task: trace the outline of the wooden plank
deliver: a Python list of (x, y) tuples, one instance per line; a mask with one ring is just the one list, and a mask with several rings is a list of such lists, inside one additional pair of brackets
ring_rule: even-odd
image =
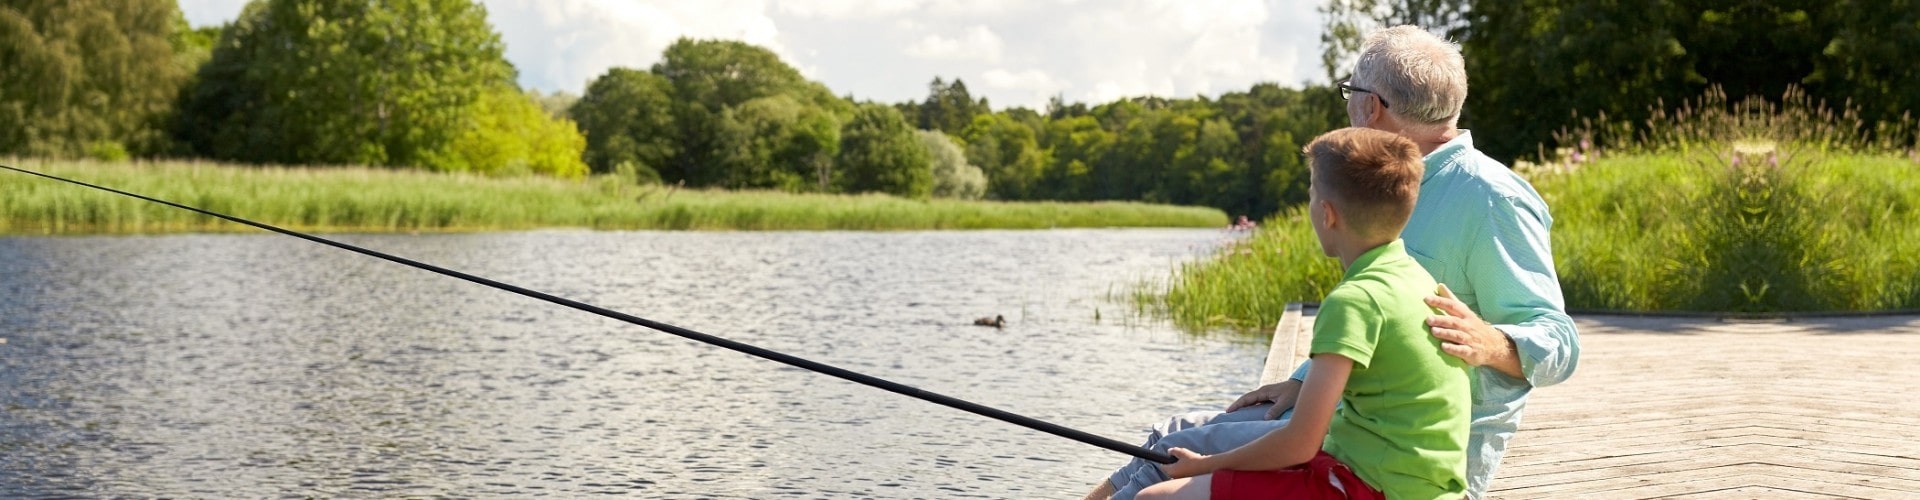
[(1270, 343), (1270, 347), (1259, 383), (1263, 386), (1284, 380), (1307, 358), (1302, 353), (1308, 349), (1311, 338), (1312, 311), (1304, 307), (1302, 303), (1289, 303), (1275, 329)]

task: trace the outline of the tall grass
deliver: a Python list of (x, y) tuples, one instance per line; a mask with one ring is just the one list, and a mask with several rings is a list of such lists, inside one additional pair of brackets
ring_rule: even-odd
[(1296, 208), (1269, 219), (1250, 235), (1225, 245), (1213, 258), (1185, 263), (1173, 271), (1166, 281), (1137, 287), (1133, 298), (1137, 306), (1152, 311), (1170, 312), (1169, 317), (1182, 328), (1195, 331), (1219, 328), (1258, 330), (1271, 328), (1289, 302), (1319, 301), (1344, 274), (1337, 260), (1325, 255), (1309, 224), (1304, 209)]
[(1577, 173), (1534, 176), (1533, 182), (1546, 198), (1556, 219), (1553, 235), (1556, 262), (1569, 306), (1578, 309), (1739, 312), (1856, 311), (1920, 308), (1920, 210), (1920, 163), (1895, 155), (1819, 155), (1811, 152), (1750, 154), (1729, 151), (1724, 154), (1622, 156), (1586, 164)]
[[(1670, 113), (1657, 111), (1640, 133), (1632, 127), (1593, 124), (1559, 135), (1564, 146), (1518, 167), (1547, 201), (1553, 216), (1552, 247), (1568, 308), (1576, 310), (1685, 311), (1756, 313), (1920, 309), (1920, 157), (1899, 139), (1915, 130), (1913, 121), (1865, 125), (1850, 112), (1835, 112), (1793, 90), (1777, 102), (1755, 99), (1731, 102), (1717, 90)], [(1142, 285), (1133, 296), (1139, 306), (1167, 313), (1179, 324), (1192, 330), (1222, 327), (1263, 330), (1277, 322), (1287, 302), (1319, 300), (1340, 278), (1337, 262), (1324, 257), (1298, 209), (1270, 220), (1252, 237), (1228, 246), (1213, 258), (1183, 265), (1164, 282)]]
[[(12, 160), (3, 164), (112, 187), (298, 230), (330, 232), (478, 231), (560, 227), (607, 229), (744, 230), (890, 230), (1087, 227), (1224, 227), (1227, 216), (1217, 209), (1122, 202), (1077, 203), (913, 200), (883, 195), (819, 195), (776, 192), (700, 190), (635, 185), (609, 177), (575, 181), (535, 177), (502, 178), (366, 168), (269, 168), (181, 162), (105, 163)], [(13, 172), (0, 172), (0, 234), (55, 234), (238, 231), (246, 228), (205, 216)]]

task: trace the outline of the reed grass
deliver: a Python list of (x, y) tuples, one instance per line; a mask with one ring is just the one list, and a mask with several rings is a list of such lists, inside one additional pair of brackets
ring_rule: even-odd
[(1165, 281), (1144, 284), (1135, 288), (1134, 301), (1139, 308), (1150, 313), (1164, 313), (1180, 327), (1192, 331), (1219, 329), (1262, 331), (1273, 327), (1289, 302), (1317, 302), (1341, 279), (1343, 271), (1336, 260), (1325, 255), (1309, 224), (1303, 207), (1269, 218), (1250, 234), (1225, 244), (1212, 258), (1184, 263), (1171, 272)]
[[(831, 195), (776, 192), (679, 189), (667, 186), (639, 186), (610, 176), (574, 181), (532, 176), (504, 178), (355, 167), (301, 168), (239, 166), (192, 162), (88, 162), (12, 160), (2, 164), (93, 183), (302, 231), (339, 232), (483, 231), (562, 227), (620, 230), (907, 230), (1099, 227), (1218, 227), (1227, 224), (1227, 216), (1217, 209), (1124, 202), (1075, 203), (914, 200), (882, 195)], [(176, 209), (13, 172), (0, 172), (0, 234), (75, 234), (245, 231), (249, 228)]]

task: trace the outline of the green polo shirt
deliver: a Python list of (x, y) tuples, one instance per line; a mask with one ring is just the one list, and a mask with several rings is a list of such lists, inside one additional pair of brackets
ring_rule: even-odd
[(1342, 394), (1342, 405), (1334, 416), (1323, 449), (1353, 469), (1358, 476), (1395, 500), (1458, 499), (1466, 492), (1466, 454), (1471, 418), (1470, 368), (1458, 359), (1444, 354), (1424, 323), (1434, 312), (1422, 300), (1436, 288), (1436, 281), (1406, 253), (1404, 242), (1397, 240), (1366, 252), (1347, 269), (1343, 280), (1324, 298), (1315, 321), (1311, 352), (1337, 354), (1351, 359), (1355, 365)]

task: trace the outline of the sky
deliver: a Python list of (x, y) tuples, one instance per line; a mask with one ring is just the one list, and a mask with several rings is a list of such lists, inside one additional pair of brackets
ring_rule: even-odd
[[(1321, 19), (1314, 9), (1322, 0), (787, 0), (482, 0), (524, 88), (580, 94), (591, 80), (612, 67), (650, 68), (669, 44), (681, 37), (740, 40), (770, 49), (810, 79), (824, 83), (837, 94), (888, 103), (925, 99), (932, 78), (960, 78), (975, 97), (986, 97), (995, 110), (1015, 105), (1041, 109), (1052, 95), (1071, 101), (1101, 103), (1124, 97), (1150, 95), (1181, 98), (1243, 90), (1261, 81), (1293, 86), (1326, 79), (1319, 62)], [(188, 21), (197, 27), (233, 21), (247, 0), (179, 0)]]

